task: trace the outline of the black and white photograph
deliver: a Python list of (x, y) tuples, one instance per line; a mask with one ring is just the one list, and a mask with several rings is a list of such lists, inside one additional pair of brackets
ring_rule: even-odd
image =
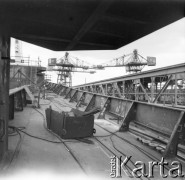
[(5, 180), (87, 180), (136, 179), (140, 180), (185, 179), (185, 0), (0, 0), (0, 179)]

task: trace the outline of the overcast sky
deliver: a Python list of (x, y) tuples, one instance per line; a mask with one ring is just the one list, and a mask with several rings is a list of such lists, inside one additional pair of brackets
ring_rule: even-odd
[[(181, 63), (185, 63), (185, 33), (184, 35), (185, 29), (185, 18), (182, 19), (155, 32), (140, 39), (120, 48), (116, 50), (108, 51), (69, 51), (70, 55), (86, 61), (92, 64), (100, 64), (104, 62), (108, 61), (120, 56), (131, 53), (134, 49), (138, 49), (138, 51), (143, 57), (152, 56), (156, 57), (157, 61), (156, 67), (144, 67), (143, 71), (155, 68), (167, 66)], [(126, 74), (124, 66), (120, 68), (107, 68), (104, 70), (98, 71), (97, 70), (95, 74), (75, 73), (72, 74), (73, 78), (72, 79), (74, 85), (82, 84), (86, 82), (91, 82), (103, 79), (111, 78), (112, 77), (121, 76)], [(30, 59), (38, 60), (38, 56), (42, 61), (42, 65), (47, 67), (48, 59), (51, 58), (59, 58), (64, 56), (65, 51), (56, 52), (43, 48), (24, 42), (22, 42), (22, 46), (23, 56), (26, 57), (30, 56)], [(14, 56), (15, 54), (15, 41), (12, 37), (11, 55)], [(53, 73), (52, 77), (54, 82), (56, 82), (56, 73)]]

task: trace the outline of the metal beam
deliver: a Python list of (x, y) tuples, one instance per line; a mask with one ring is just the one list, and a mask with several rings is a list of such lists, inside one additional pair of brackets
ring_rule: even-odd
[(90, 110), (94, 107), (95, 103), (95, 99), (96, 95), (93, 94), (88, 103), (85, 109), (86, 112)]
[(116, 81), (114, 84), (113, 82), (113, 86), (115, 90), (117, 90), (119, 97), (121, 97), (121, 93), (117, 83)]
[(22, 38), (35, 39), (40, 40), (55, 41), (68, 43), (72, 41), (71, 40), (65, 39), (58, 37), (45, 36), (41, 35), (39, 36), (31, 34), (14, 34), (13, 37), (20, 39), (18, 38)]
[[(12, 36), (18, 39), (26, 38), (27, 39), (34, 39), (47, 41), (60, 42), (67, 43), (71, 43), (74, 41), (67, 39), (66, 39), (59, 37), (42, 36), (39, 36), (31, 34), (18, 34), (20, 35), (15, 34)], [(108, 44), (93, 43), (89, 42), (80, 41), (79, 44), (82, 45), (92, 46), (96, 46), (104, 48), (112, 49), (114, 47)]]
[(178, 145), (178, 144), (180, 140), (180, 133), (181, 135), (183, 130), (184, 130), (183, 126), (184, 128), (184, 113), (183, 110), (180, 114), (176, 124), (174, 128), (169, 141), (167, 145), (166, 149), (164, 153), (164, 157), (167, 158), (172, 158), (176, 156), (177, 155)]
[[(155, 77), (151, 77), (151, 88), (150, 86), (151, 92), (151, 101), (156, 101), (154, 99), (155, 85)], [(161, 94), (163, 92), (162, 90)]]
[(109, 7), (112, 1), (110, 0), (108, 1), (104, 0), (102, 1), (101, 1), (97, 8), (95, 10), (91, 15), (80, 29), (73, 39), (71, 43), (67, 46), (66, 50), (70, 50), (73, 49), (73, 48), (78, 42), (92, 27), (97, 21), (106, 11)]
[(105, 117), (105, 113), (109, 104), (110, 104), (110, 98), (107, 98), (104, 102), (104, 104), (102, 104), (101, 110), (97, 118), (98, 119), (104, 119)]
[(165, 91), (169, 84), (172, 78), (172, 75), (169, 76), (167, 81), (163, 87), (157, 95), (154, 100), (153, 103), (156, 103), (161, 94)]
[(125, 39), (128, 37), (125, 35), (121, 35), (114, 33), (107, 32), (96, 30), (93, 30), (89, 32), (100, 34), (101, 34), (109, 36), (117, 37), (118, 38)]
[(102, 91), (102, 94), (105, 95), (105, 92), (102, 85), (99, 86)]
[(122, 17), (114, 15), (106, 15), (101, 18), (101, 19), (109, 22), (114, 23), (116, 22), (126, 24), (124, 23), (130, 24), (134, 24), (132, 23), (136, 24), (135, 23), (143, 25), (148, 24), (152, 24), (151, 22), (147, 21), (145, 21), (133, 18), (126, 17)]
[[(101, 107), (101, 114), (98, 116), (103, 118), (105, 114), (106, 109), (110, 113), (112, 113), (117, 116), (121, 116), (124, 118), (120, 126), (119, 131), (121, 132), (129, 130), (129, 125), (131, 121), (138, 126), (144, 128), (149, 132), (152, 137), (159, 139), (166, 143), (167, 141), (167, 146), (163, 157), (173, 157), (177, 155), (178, 145), (180, 143), (184, 145), (185, 143), (185, 128), (184, 123), (185, 114), (184, 110), (182, 110), (170, 107), (165, 107), (155, 104), (151, 104), (129, 100), (126, 100), (115, 97), (111, 97), (103, 95), (88, 92), (78, 91), (78, 93), (85, 93), (86, 97), (85, 104), (86, 102), (86, 107), (85, 111), (89, 111), (93, 107), (97, 108)], [(99, 100), (104, 97), (104, 104)], [(123, 108), (123, 107), (127, 107), (127, 110)], [(123, 115), (124, 112), (124, 117)]]
[(151, 100), (148, 94), (143, 86), (143, 85), (139, 79), (139, 81), (140, 85), (143, 91), (147, 98), (150, 103), (151, 101)]
[(75, 90), (74, 94), (72, 95), (69, 101), (69, 102), (73, 102), (73, 100), (77, 98), (77, 94), (78, 90)]

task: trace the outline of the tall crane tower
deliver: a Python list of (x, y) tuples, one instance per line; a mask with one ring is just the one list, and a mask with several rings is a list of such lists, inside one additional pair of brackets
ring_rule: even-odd
[(22, 42), (20, 40), (16, 39), (15, 40), (15, 62), (21, 63), (22, 57)]
[[(58, 76), (57, 77), (57, 82), (58, 84), (62, 84), (66, 86), (72, 86), (72, 72), (88, 73), (93, 74), (96, 72), (94, 71), (86, 71), (87, 68), (88, 67), (83, 65), (83, 61), (82, 63), (79, 63), (80, 60), (77, 58), (71, 57), (67, 51), (64, 56), (58, 60), (55, 58), (50, 58), (48, 61), (48, 71), (56, 71)], [(83, 69), (83, 71), (80, 71), (76, 69), (79, 68)], [(74, 62), (76, 59), (76, 63)]]
[(146, 59), (139, 54), (137, 50), (138, 49), (134, 49), (132, 54), (130, 54), (128, 59), (125, 61), (126, 71), (127, 72), (132, 73), (130, 72), (135, 72), (135, 73), (139, 72), (143, 69), (145, 65), (151, 66), (155, 66), (156, 65), (156, 61), (155, 57), (147, 57), (147, 59)]
[(70, 64), (69, 58), (69, 54), (70, 53), (66, 52), (63, 58), (61, 58), (58, 64), (61, 65), (58, 70), (57, 84), (58, 83), (63, 83), (68, 86), (72, 86), (72, 77), (71, 73), (73, 70), (74, 65), (71, 62)]

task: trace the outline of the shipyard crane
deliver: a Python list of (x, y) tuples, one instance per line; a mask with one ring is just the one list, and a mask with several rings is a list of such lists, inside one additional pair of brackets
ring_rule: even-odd
[[(56, 71), (58, 74), (57, 83), (61, 83), (66, 85), (67, 86), (71, 86), (72, 82), (71, 72), (75, 72), (90, 73), (92, 74), (96, 72), (94, 71), (85, 71), (90, 69), (103, 70), (107, 67), (126, 67), (126, 72), (132, 73), (132, 71), (136, 73), (141, 71), (146, 65), (151, 66), (155, 66), (156, 64), (156, 58), (154, 57), (149, 57), (145, 58), (138, 53), (137, 49), (134, 49), (132, 53), (119, 57), (105, 63), (104, 63), (97, 65), (90, 65), (86, 62), (75, 57), (69, 56), (68, 52), (65, 53), (64, 57), (63, 57), (58, 60), (55, 58), (50, 58), (48, 61), (48, 71)], [(79, 68), (83, 69), (83, 71), (76, 70)]]
[[(62, 84), (66, 86), (72, 86), (72, 72), (84, 73), (88, 73), (93, 74), (96, 72), (94, 71), (86, 71), (88, 68), (88, 66), (83, 65), (83, 60), (80, 64), (80, 60), (71, 56), (70, 57), (68, 52), (67, 51), (63, 57), (57, 60), (56, 58), (50, 58), (48, 61), (48, 67), (47, 71), (53, 71), (57, 72), (58, 76), (57, 78), (57, 82), (58, 84)], [(77, 70), (79, 68), (83, 69), (83, 71)], [(76, 62), (73, 61), (76, 60)]]
[(125, 66), (126, 68), (126, 72), (133, 73), (131, 72), (135, 72), (136, 73), (141, 71), (146, 65), (151, 66), (155, 66), (156, 64), (156, 58), (154, 57), (147, 57), (147, 59), (142, 56), (138, 53), (137, 49), (134, 49), (132, 53), (125, 55), (122, 56), (114, 59), (110, 61), (103, 63), (99, 65), (94, 65), (93, 68), (98, 70), (102, 70), (106, 68), (107, 67), (120, 67)]
[[(146, 65), (149, 66), (155, 66), (156, 64), (156, 58), (154, 57), (149, 57), (145, 58), (139, 54), (137, 49), (134, 49), (132, 53), (128, 54), (122, 56), (106, 62), (98, 65), (92, 65), (94, 64), (88, 65), (90, 64), (86, 62), (78, 59), (79, 58), (73, 57), (77, 62), (69, 65), (70, 67), (81, 68), (85, 70), (91, 69), (102, 70), (103, 70), (108, 67), (123, 67), (123, 65), (126, 69), (126, 72), (130, 73), (134, 72), (136, 73), (141, 71)], [(64, 66), (64, 63), (56, 63), (58, 67), (59, 66)]]

